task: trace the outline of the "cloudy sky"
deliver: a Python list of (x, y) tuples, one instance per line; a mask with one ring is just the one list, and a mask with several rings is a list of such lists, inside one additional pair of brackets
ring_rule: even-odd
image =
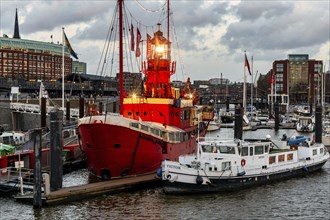
[[(221, 73), (232, 81), (243, 81), (244, 69), (244, 50), (246, 52), (252, 68), (252, 55), (253, 57), (253, 73), (266, 74), (272, 67), (272, 61), (286, 59), (288, 54), (309, 54), (310, 59), (322, 60), (329, 70), (330, 42), (330, 0), (297, 1), (293, 0), (286, 1), (248, 0), (244, 1), (198, 0), (171, 0), (172, 17), (174, 26), (171, 37), (173, 44), (174, 58), (177, 62), (177, 74), (171, 80), (183, 80), (188, 76), (195, 80), (207, 80), (211, 78), (219, 78)], [(63, 26), (74, 50), (78, 53), (79, 61), (86, 62), (88, 66), (88, 73), (92, 74), (96, 73), (108, 30), (111, 23), (116, 2), (115, 0), (86, 0), (82, 1), (48, 0), (0, 0), (0, 34), (13, 35), (15, 11), (17, 6), (19, 17), (21, 39), (25, 39), (51, 42), (50, 36), (53, 35), (53, 42), (62, 41), (61, 33)], [(164, 4), (166, 0), (125, 0), (127, 18), (135, 27), (139, 24), (144, 40), (146, 32), (152, 34), (154, 26), (162, 17), (163, 11), (159, 10)]]

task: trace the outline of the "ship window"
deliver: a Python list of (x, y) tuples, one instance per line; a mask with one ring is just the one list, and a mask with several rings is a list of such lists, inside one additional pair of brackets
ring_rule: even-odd
[(180, 133), (178, 132), (176, 133), (175, 134), (175, 141), (180, 141)]
[(222, 162), (222, 170), (225, 171), (226, 170), (230, 170), (231, 164), (231, 162), (229, 161), (227, 162)]
[(250, 156), (253, 156), (253, 147), (250, 147)]
[(169, 132), (169, 139), (170, 141), (174, 141), (174, 133), (173, 132)]
[(276, 159), (276, 156), (270, 156), (269, 159), (269, 164), (271, 164), (275, 163)]
[(147, 112), (144, 112), (145, 117), (147, 114)]
[(142, 130), (148, 132), (149, 132), (149, 127), (147, 125), (143, 125), (142, 123), (141, 128)]
[(264, 153), (263, 150), (263, 146), (255, 146), (255, 155), (259, 155)]
[(324, 153), (323, 152), (323, 148), (320, 148), (320, 154)]
[(316, 155), (317, 153), (317, 149), (314, 149), (313, 151), (313, 155)]
[(132, 112), (128, 112), (128, 115), (131, 116), (132, 114)]
[(136, 115), (139, 116), (140, 115), (139, 112), (136, 112)]
[(139, 128), (139, 123), (131, 123), (131, 126), (135, 128)]
[(293, 160), (293, 153), (289, 153), (291, 154), (287, 154), (287, 161)]
[(226, 146), (220, 146), (220, 153), (231, 154), (235, 154), (235, 148), (234, 147)]
[(279, 155), (278, 157), (278, 161), (281, 162), (283, 162), (285, 158), (284, 155)]
[(202, 147), (202, 151), (206, 153), (211, 153), (212, 151), (212, 146), (208, 145), (203, 145)]
[(242, 150), (241, 156), (248, 156), (248, 147), (243, 147)]

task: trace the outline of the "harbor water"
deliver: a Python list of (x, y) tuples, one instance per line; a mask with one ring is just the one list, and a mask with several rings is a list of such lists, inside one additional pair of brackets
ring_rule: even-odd
[[(304, 176), (270, 184), (230, 193), (209, 194), (203, 195), (165, 195), (160, 188), (152, 189), (146, 189), (141, 191), (120, 193), (111, 195), (106, 195), (98, 197), (56, 206), (44, 207), (39, 210), (34, 210), (32, 204), (24, 204), (16, 202), (12, 196), (0, 196), (0, 219), (97, 219), (164, 219), (168, 220), (175, 219), (330, 219), (330, 161), (328, 161), (320, 171)], [(266, 130), (248, 131), (243, 131), (243, 138), (263, 138), (268, 134), (275, 138), (280, 138), (285, 133), (288, 137), (298, 135), (295, 130), (281, 130), (277, 132), (264, 129)], [(85, 169), (65, 175), (63, 185), (66, 186), (84, 184), (88, 182), (88, 173)], [(233, 128), (221, 128), (221, 130), (207, 134), (210, 136), (218, 136), (222, 138), (233, 138)], [(306, 134), (310, 137), (313, 134)]]

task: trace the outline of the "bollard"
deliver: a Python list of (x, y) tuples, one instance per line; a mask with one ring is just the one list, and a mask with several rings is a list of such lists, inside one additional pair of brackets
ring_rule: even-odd
[(235, 109), (235, 116), (234, 133), (234, 137), (235, 139), (239, 139), (242, 140), (243, 121), (242, 112), (242, 107), (241, 109), (240, 105), (237, 105)]
[(34, 176), (33, 195), (33, 207), (36, 209), (40, 209), (42, 205), (41, 184), (42, 186), (42, 167), (41, 162), (42, 160), (42, 156), (41, 152), (42, 146), (41, 139), (42, 141), (41, 133), (42, 135), (41, 129), (36, 129), (32, 132), (32, 136), (34, 144)]
[(317, 106), (315, 110), (315, 142), (318, 143), (322, 143), (322, 108), (321, 106)]
[(62, 134), (62, 123), (63, 113), (62, 111), (58, 111), (58, 109), (54, 109), (50, 114), (50, 151), (51, 159), (50, 157), (51, 166), (50, 187), (51, 191), (55, 191), (61, 188), (62, 188), (63, 172), (63, 164), (62, 151), (63, 147)]
[(280, 121), (279, 116), (279, 103), (276, 102), (274, 105), (275, 119), (275, 131), (278, 131), (279, 129), (279, 125)]

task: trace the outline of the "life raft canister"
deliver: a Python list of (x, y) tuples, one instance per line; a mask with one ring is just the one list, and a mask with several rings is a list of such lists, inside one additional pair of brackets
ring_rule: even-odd
[(242, 159), (241, 162), (241, 166), (245, 166), (246, 162), (245, 159)]

